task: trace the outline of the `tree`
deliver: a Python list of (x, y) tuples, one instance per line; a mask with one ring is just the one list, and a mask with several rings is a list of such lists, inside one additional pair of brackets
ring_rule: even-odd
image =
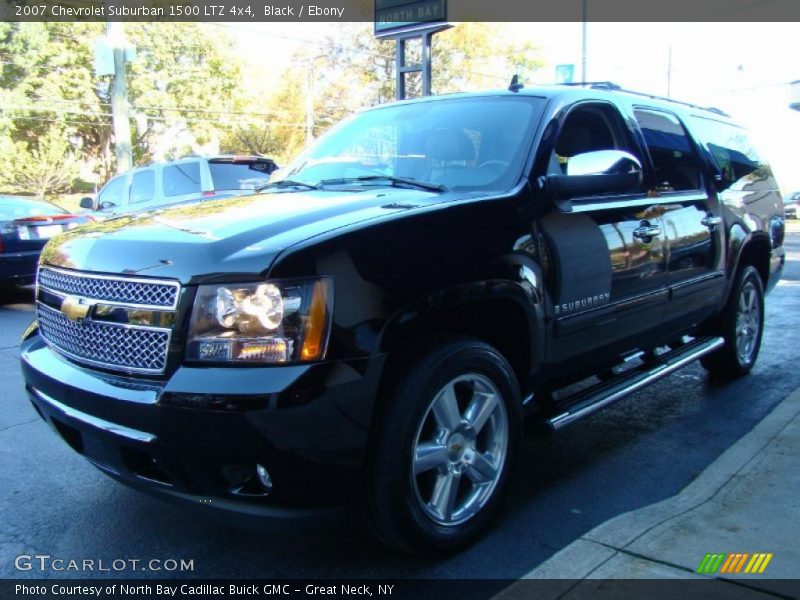
[[(395, 42), (375, 39), (371, 26), (363, 23), (341, 24), (317, 46), (302, 49), (295, 56), (283, 79), (282, 86), (268, 102), (269, 106), (282, 109), (279, 117), (270, 129), (281, 144), (279, 159), (283, 163), (295, 156), (306, 144), (306, 121), (310, 117), (313, 136), (318, 136), (345, 116), (365, 107), (386, 103), (395, 99)], [(506, 87), (515, 72), (524, 78), (542, 67), (538, 49), (531, 43), (518, 44), (503, 38), (498, 24), (476, 23), (461, 23), (456, 27), (433, 36), (433, 94), (487, 87)], [(408, 62), (413, 62), (415, 51), (418, 56), (421, 50), (410, 43)], [(409, 86), (412, 92), (421, 93), (421, 84), (418, 79)], [(310, 96), (311, 100), (311, 115), (306, 114)]]
[(34, 193), (42, 199), (48, 194), (59, 193), (69, 191), (71, 185), (78, 173), (78, 163), (75, 151), (71, 146), (65, 128), (56, 125), (49, 128), (45, 134), (34, 142), (14, 142), (7, 136), (0, 139), (0, 150), (4, 158), (0, 163), (0, 184), (11, 193)]
[(225, 133), (220, 143), (220, 150), (224, 153), (261, 155), (273, 157), (278, 155), (282, 150), (281, 140), (276, 133), (275, 128), (267, 121), (260, 123), (250, 123), (238, 124)]
[[(0, 130), (15, 142), (31, 143), (44, 135), (55, 123), (62, 127), (66, 135), (79, 137), (83, 159), (93, 162), (102, 180), (113, 172), (112, 132), (110, 116), (110, 76), (97, 77), (93, 70), (93, 42), (105, 34), (103, 23), (0, 23), (0, 105), (3, 115)], [(138, 59), (128, 66), (128, 85), (131, 104), (134, 156), (138, 162), (148, 161), (162, 146), (168, 147), (178, 129), (192, 143), (212, 142), (234, 123), (229, 111), (234, 107), (242, 86), (238, 59), (233, 50), (233, 42), (222, 32), (214, 31), (211, 36), (203, 23), (126, 23), (127, 38), (138, 47)]]
[(135, 118), (134, 139), (139, 161), (149, 159), (157, 152), (166, 132), (178, 126), (192, 135), (197, 145), (217, 141), (224, 132), (236, 124), (237, 101), (242, 94), (241, 62), (235, 52), (233, 42), (226, 32), (215, 29), (211, 32), (208, 25), (194, 23), (127, 23), (126, 30), (127, 39), (137, 47), (137, 58), (129, 67), (129, 97)]

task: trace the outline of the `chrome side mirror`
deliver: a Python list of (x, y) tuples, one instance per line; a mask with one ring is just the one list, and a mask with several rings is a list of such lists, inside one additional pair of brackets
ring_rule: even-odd
[(608, 175), (621, 175), (641, 173), (642, 167), (638, 159), (630, 153), (619, 150), (601, 150), (578, 154), (568, 159), (567, 166), (567, 176)]
[(638, 189), (642, 182), (642, 167), (638, 159), (630, 153), (618, 150), (600, 150), (575, 155), (568, 160), (566, 174), (548, 174), (545, 179), (545, 187), (558, 209), (569, 213), (572, 209), (571, 198), (588, 197), (629, 193)]

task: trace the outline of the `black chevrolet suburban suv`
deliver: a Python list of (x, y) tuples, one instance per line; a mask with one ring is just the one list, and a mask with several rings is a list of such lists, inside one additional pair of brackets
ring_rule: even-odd
[[(410, 551), (448, 550), (475, 539), (496, 511), (519, 445), (523, 422), (552, 433), (699, 358), (713, 377), (746, 375), (757, 359), (764, 323), (764, 295), (779, 280), (784, 261), (784, 215), (777, 184), (744, 130), (719, 111), (624, 91), (610, 84), (586, 84), (431, 97), (376, 107), (343, 121), (296, 159), (260, 194), (161, 209), (90, 224), (52, 239), (41, 256), (36, 292), (38, 320), (25, 333), (20, 355), (28, 394), (37, 411), (70, 446), (110, 476), (140, 489), (207, 507), (254, 515), (290, 517), (338, 505), (356, 505), (380, 540)], [(588, 383), (569, 396), (562, 389), (584, 378)]]

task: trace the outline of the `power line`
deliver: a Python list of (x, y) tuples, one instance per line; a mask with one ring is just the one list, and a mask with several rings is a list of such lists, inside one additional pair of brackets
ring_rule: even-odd
[(66, 110), (34, 107), (14, 106), (0, 106), (0, 110), (18, 111), (43, 112), (50, 112), (58, 114), (77, 114), (87, 116), (110, 117), (112, 113), (101, 113), (77, 110)]
[[(218, 109), (209, 109), (182, 107), (147, 106), (132, 104), (131, 108), (141, 111), (148, 111), (187, 112), (193, 113), (254, 116), (269, 117), (276, 115), (283, 115), (288, 114), (288, 111), (275, 109), (265, 112)], [(87, 104), (93, 102), (86, 100), (60, 100), (37, 98), (26, 98), (38, 103), (49, 104), (73, 105), (78, 104)], [(22, 110), (37, 110), (48, 111), (49, 109), (41, 107), (24, 106), (26, 107), (17, 107)], [(101, 106), (110, 106), (110, 102), (105, 102), (98, 100), (97, 104)]]
[[(215, 123), (225, 125), (239, 125), (243, 122), (256, 123), (262, 123), (255, 119), (239, 119), (234, 121), (219, 119), (209, 119), (185, 117), (170, 118), (166, 117), (159, 117), (144, 115), (147, 120), (151, 121), (167, 123)], [(33, 108), (23, 109), (11, 107), (4, 107), (0, 106), (0, 111), (12, 110), (27, 110), (33, 112), (54, 112), (57, 114), (76, 114), (84, 116), (111, 117), (110, 113), (94, 113), (82, 111), (57, 111), (45, 109), (37, 109)], [(271, 121), (267, 125), (277, 127), (305, 128), (307, 124), (293, 121)], [(11, 119), (48, 120), (35, 117), (20, 116), (14, 115), (4, 115)], [(87, 122), (81, 122), (81, 124), (92, 125), (97, 125), (97, 123)], [(52, 122), (65, 122), (67, 120), (51, 119)], [(318, 115), (322, 118), (330, 118), (334, 115)]]

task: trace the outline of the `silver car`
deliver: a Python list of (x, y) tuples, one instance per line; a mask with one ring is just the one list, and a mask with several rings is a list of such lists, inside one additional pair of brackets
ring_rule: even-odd
[(173, 161), (150, 164), (135, 168), (108, 181), (95, 198), (87, 197), (81, 200), (80, 207), (104, 213), (108, 216), (141, 211), (203, 198), (233, 196), (251, 193), (258, 187), (267, 183), (272, 172), (279, 168), (272, 159), (255, 156), (241, 156), (223, 155), (212, 157), (192, 156)]

